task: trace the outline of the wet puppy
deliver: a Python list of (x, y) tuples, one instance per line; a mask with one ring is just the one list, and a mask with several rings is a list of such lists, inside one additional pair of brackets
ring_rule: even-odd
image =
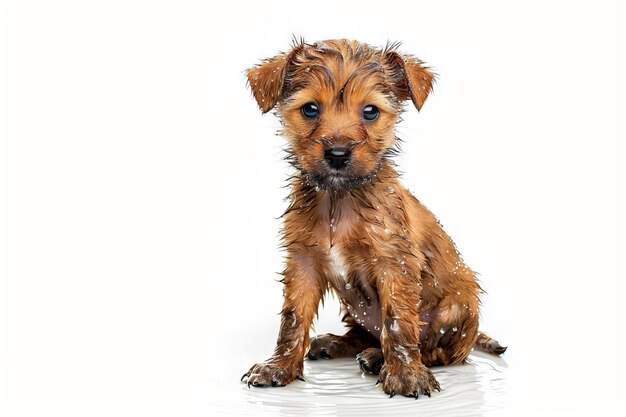
[(349, 40), (329, 40), (313, 44), (299, 43), (290, 51), (266, 60), (246, 73), (250, 87), (263, 114), (275, 108), (288, 142), (288, 159), (297, 170), (291, 181), (290, 205), (284, 215), (284, 245), (288, 254), (284, 276), (284, 301), (279, 337), (273, 356), (263, 363), (254, 365), (244, 376), (249, 386), (283, 386), (303, 376), (303, 362), (309, 343), (309, 331), (324, 294), (331, 288), (340, 299), (348, 332), (341, 336), (328, 334), (312, 339), (307, 357), (311, 359), (356, 356), (363, 370), (378, 375), (383, 391), (390, 395), (400, 394), (417, 398), (440, 388), (428, 366), (462, 363), (475, 345), (498, 355), (506, 350), (494, 340), (478, 331), (480, 289), (473, 272), (462, 260), (454, 245), (433, 214), (402, 186), (390, 157), (394, 155), (396, 140), (394, 130), (406, 101), (411, 100), (419, 111), (431, 90), (434, 75), (419, 59), (396, 52), (396, 44), (380, 49)]

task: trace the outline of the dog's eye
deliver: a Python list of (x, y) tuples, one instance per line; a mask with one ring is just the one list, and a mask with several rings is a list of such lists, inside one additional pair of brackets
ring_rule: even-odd
[(371, 121), (376, 119), (379, 115), (379, 110), (376, 106), (370, 105), (368, 105), (363, 108), (363, 118), (366, 120)]
[(313, 119), (319, 116), (319, 108), (317, 104), (313, 102), (310, 102), (305, 104), (302, 108), (302, 113), (305, 117)]

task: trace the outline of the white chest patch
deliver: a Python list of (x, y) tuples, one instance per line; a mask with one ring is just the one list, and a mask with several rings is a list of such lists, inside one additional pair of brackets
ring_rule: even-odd
[(330, 267), (336, 276), (346, 281), (347, 275), (347, 267), (345, 263), (345, 260), (340, 250), (337, 246), (333, 246), (330, 250)]

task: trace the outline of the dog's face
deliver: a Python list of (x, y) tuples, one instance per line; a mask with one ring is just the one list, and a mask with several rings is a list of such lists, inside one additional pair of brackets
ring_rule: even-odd
[(289, 160), (303, 175), (310, 186), (342, 191), (357, 187), (374, 177), (383, 159), (389, 155), (396, 142), (394, 128), (402, 111), (404, 101), (410, 98), (419, 110), (431, 90), (434, 75), (418, 59), (398, 54), (394, 45), (381, 50), (357, 42), (344, 40), (330, 40), (309, 45), (304, 43), (296, 45), (291, 51), (269, 59), (248, 71), (247, 77), (255, 99), (264, 113), (275, 107), (284, 127), (283, 132), (289, 140)]

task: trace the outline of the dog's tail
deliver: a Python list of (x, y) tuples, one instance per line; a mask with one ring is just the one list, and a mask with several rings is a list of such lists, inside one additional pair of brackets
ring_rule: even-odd
[(490, 353), (498, 355), (502, 355), (507, 349), (507, 347), (501, 346), (499, 342), (482, 332), (479, 332), (477, 340), (475, 344), (476, 348)]

